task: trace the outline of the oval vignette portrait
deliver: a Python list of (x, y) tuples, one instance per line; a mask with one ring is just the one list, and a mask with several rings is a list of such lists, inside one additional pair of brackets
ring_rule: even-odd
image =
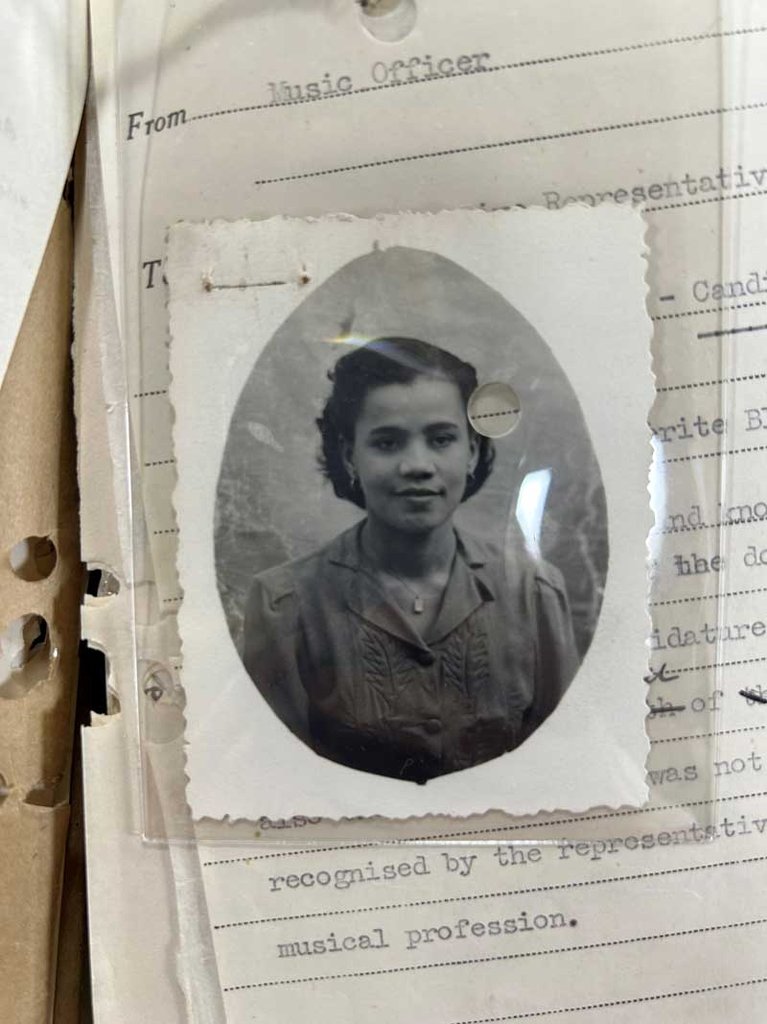
[(602, 476), (577, 395), (548, 346), (532, 325), (499, 293), (456, 263), (432, 252), (397, 246), (358, 257), (319, 284), (270, 339), (244, 383), (232, 416), (218, 480), (215, 515), (216, 580), (232, 640), (257, 691), (297, 739), (334, 763), (413, 784), (490, 761), (527, 742), (573, 684), (597, 625), (608, 566), (608, 523)]

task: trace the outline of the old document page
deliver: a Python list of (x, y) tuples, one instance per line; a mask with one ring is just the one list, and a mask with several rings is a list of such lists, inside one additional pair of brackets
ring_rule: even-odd
[[(226, 1021), (289, 1020), (307, 1013), (334, 1022), (407, 1020), (443, 1024), (561, 1017), (577, 1023), (601, 1015), (613, 1022), (758, 1020), (767, 973), (763, 967), (767, 802), (761, 672), (767, 628), (761, 606), (767, 561), (761, 481), (765, 442), (763, 318), (767, 83), (767, 3), (652, 3), (633, 9), (593, 0), (580, 5), (418, 2), (415, 26), (403, 40), (382, 42), (354, 3), (312, 4), (133, 5), (117, 17), (117, 95), (99, 70), (113, 58), (96, 45), (96, 73), (119, 150), (101, 149), (106, 192), (123, 204), (107, 211), (110, 247), (124, 262), (121, 308), (130, 411), (148, 544), (120, 569), (141, 589), (143, 660), (178, 667), (168, 653), (178, 590), (166, 302), (161, 270), (167, 227), (179, 220), (388, 212), (466, 207), (642, 205), (647, 223), (649, 301), (658, 396), (651, 418), (666, 504), (657, 513), (649, 684), (650, 781), (676, 810), (661, 827), (650, 810), (593, 811), (574, 822), (556, 814), (534, 825), (504, 819), (438, 823), (427, 846), (378, 847), (351, 837), (347, 844), (301, 845), (323, 826), (301, 819), (242, 826), (239, 834), (274, 834), (275, 846), (205, 844), (183, 894), (202, 884), (216, 962), (204, 959), (210, 988), (222, 991)], [(112, 666), (129, 738), (137, 715), (151, 718), (156, 689), (135, 686), (132, 669), (116, 656)], [(139, 855), (133, 872), (110, 898), (136, 910), (144, 884)], [(91, 786), (91, 830), (109, 813), (107, 786)], [(94, 780), (107, 743), (85, 745)], [(98, 892), (109, 893), (107, 865), (91, 863)], [(105, 1019), (117, 1019), (106, 987), (96, 994)], [(140, 815), (125, 810), (124, 832), (140, 830)], [(188, 1019), (204, 1019), (189, 1000)], [(489, 835), (501, 843), (471, 846)]]

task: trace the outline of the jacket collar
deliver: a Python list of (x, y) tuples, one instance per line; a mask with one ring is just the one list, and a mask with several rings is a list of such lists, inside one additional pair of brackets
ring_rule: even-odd
[(428, 645), (438, 643), (454, 630), (485, 602), (494, 600), (494, 594), (484, 571), (488, 559), (483, 546), (477, 539), (456, 530), (457, 547), (454, 561), (439, 613), (433, 626), (426, 636), (420, 636), (385, 594), (362, 557), (360, 538), (363, 522), (342, 533), (329, 547), (327, 554), (329, 563), (346, 571), (345, 592), (347, 606), (356, 614), (396, 637), (423, 650), (428, 650)]

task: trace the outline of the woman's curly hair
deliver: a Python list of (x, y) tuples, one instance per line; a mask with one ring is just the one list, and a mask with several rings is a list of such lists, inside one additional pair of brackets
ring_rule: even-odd
[[(320, 467), (338, 497), (347, 500), (364, 509), (366, 500), (358, 480), (350, 478), (343, 459), (343, 446), (353, 444), (356, 423), (367, 394), (375, 388), (391, 384), (411, 384), (419, 375), (451, 382), (458, 387), (465, 407), (478, 382), (474, 367), (442, 349), (421, 340), (401, 337), (380, 337), (366, 343), (341, 357), (327, 375), (333, 386), (320, 417), (316, 421), (321, 437)], [(468, 428), (477, 445), (478, 459), (474, 473), (468, 477), (462, 501), (466, 500), (478, 491), (491, 473), (495, 452), (492, 440), (476, 433), (469, 423)]]

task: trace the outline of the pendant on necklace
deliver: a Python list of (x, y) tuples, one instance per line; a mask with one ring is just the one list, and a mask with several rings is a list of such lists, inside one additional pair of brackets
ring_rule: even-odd
[(413, 606), (413, 611), (415, 614), (419, 614), (423, 613), (424, 609), (424, 603), (422, 598), (420, 595), (416, 595), (414, 599)]

